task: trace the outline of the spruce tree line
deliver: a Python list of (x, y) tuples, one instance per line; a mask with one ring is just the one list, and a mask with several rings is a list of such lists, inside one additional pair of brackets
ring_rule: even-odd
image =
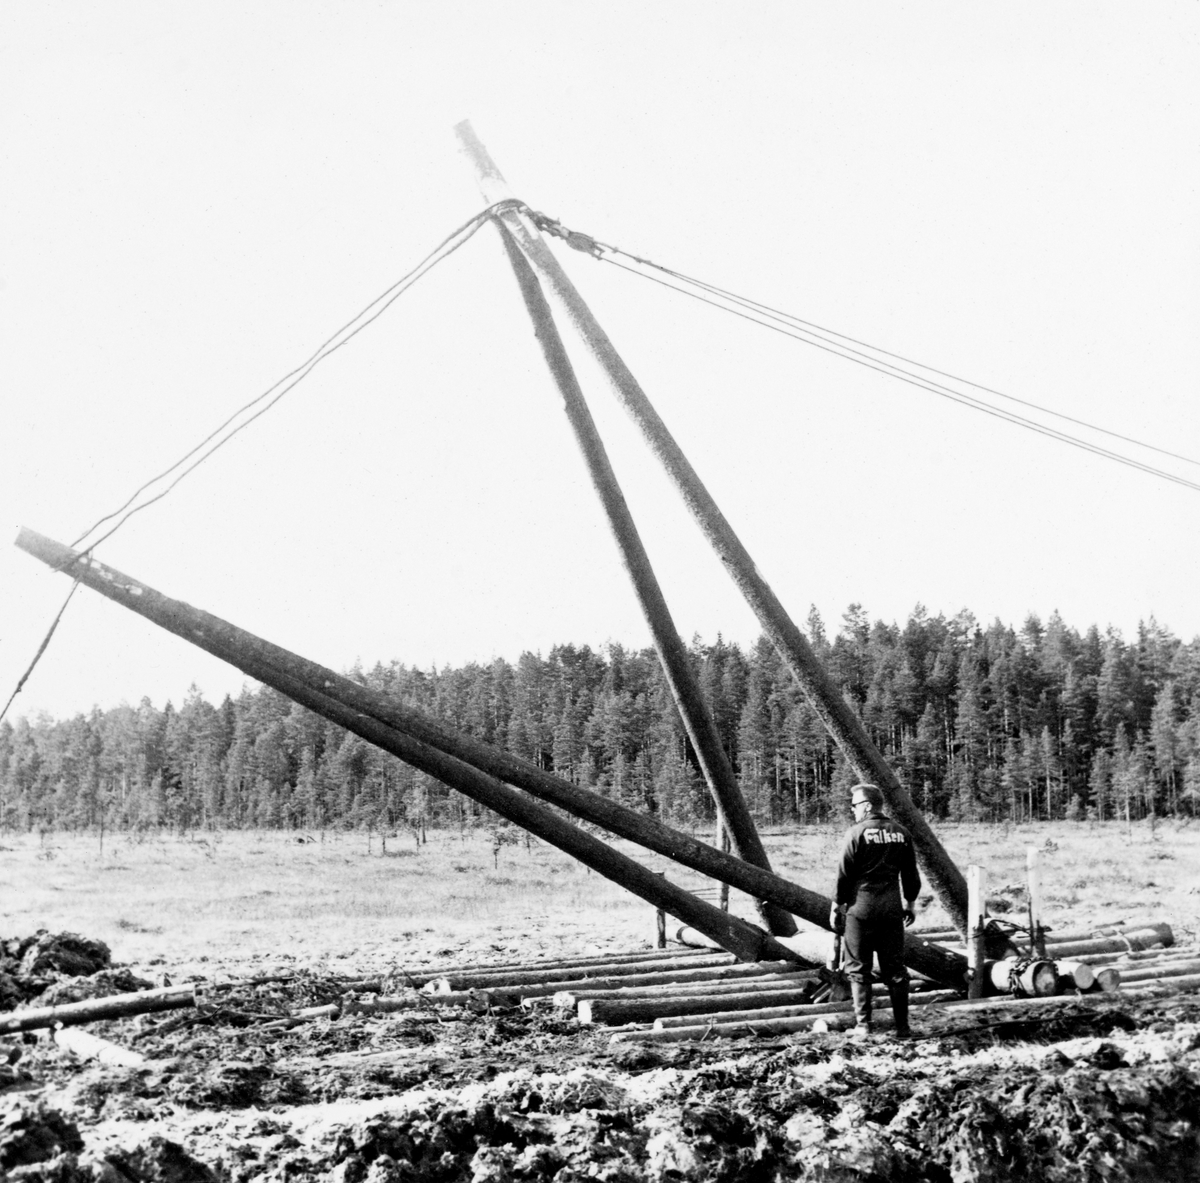
[[(807, 620), (809, 640), (920, 807), (933, 817), (957, 820), (1121, 819), (1195, 815), (1200, 799), (1200, 638), (1184, 644), (1151, 619), (1129, 643), (1116, 630), (1077, 632), (1054, 614), (1045, 624), (1031, 615), (1019, 631), (998, 621), (983, 629), (967, 611), (949, 619), (917, 607), (903, 626), (875, 621), (854, 603), (831, 642), (815, 609)], [(180, 708), (126, 705), (58, 721), (45, 716), (0, 724), (0, 826), (18, 829), (368, 828), (381, 830), (480, 823), (481, 810), (440, 784), (264, 687), (214, 705), (193, 688)], [(394, 662), (350, 675), (479, 738), (537, 762), (540, 766), (681, 826), (709, 824), (713, 808), (652, 650), (631, 651), (612, 643), (600, 651), (563, 644), (548, 653), (425, 672)], [(747, 800), (761, 825), (842, 820), (852, 775), (769, 643), (762, 639), (747, 652), (718, 638), (714, 644), (691, 643), (691, 655)]]

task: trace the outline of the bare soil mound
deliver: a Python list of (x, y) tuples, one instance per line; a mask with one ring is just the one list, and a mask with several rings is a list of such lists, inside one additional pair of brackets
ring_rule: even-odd
[[(110, 949), (104, 942), (66, 932), (57, 934), (40, 930), (31, 936), (0, 940), (0, 1009), (6, 1010), (38, 998), (64, 981), (100, 974), (110, 969), (112, 962)], [(54, 1000), (77, 1000), (98, 995), (86, 993), (87, 987), (76, 986), (77, 994), (63, 989), (50, 997)], [(130, 977), (127, 971), (122, 971), (125, 976), (114, 981), (112, 992), (118, 992), (116, 983)], [(102, 982), (94, 990), (106, 990)]]

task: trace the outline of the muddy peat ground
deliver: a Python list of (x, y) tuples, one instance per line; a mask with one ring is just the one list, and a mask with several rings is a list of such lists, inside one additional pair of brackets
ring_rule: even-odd
[[(187, 941), (172, 958), (168, 914), (156, 944), (137, 932), (126, 967), (95, 970), (104, 960), (80, 924), (79, 943), (9, 931), (0, 957), (3, 1006), (65, 1000), (144, 985), (200, 979), (216, 984), (212, 1006), (94, 1024), (88, 1030), (147, 1058), (140, 1068), (113, 1067), (78, 1059), (46, 1037), (5, 1036), (0, 1063), (0, 1169), (8, 1179), (58, 1181), (311, 1180), (730, 1180), (1200, 1180), (1200, 994), (1131, 1002), (1118, 996), (966, 1020), (917, 1008), (914, 1041), (859, 1044), (837, 1033), (671, 1045), (610, 1045), (610, 1029), (580, 1027), (548, 1006), (486, 1011), (415, 1004), (395, 1014), (281, 1023), (292, 1011), (345, 996), (344, 978), (451, 962), (511, 962), (517, 958), (647, 948), (648, 925), (632, 934), (624, 912), (556, 921), (552, 940), (530, 919), (458, 932), (405, 930), (404, 940), (340, 947), (331, 933), (322, 954), (285, 938), (257, 951), (217, 941), (201, 961)], [(1195, 909), (1184, 883), (1159, 910), (1138, 907), (1139, 918), (1169, 920), (1183, 936), (1195, 933)]]

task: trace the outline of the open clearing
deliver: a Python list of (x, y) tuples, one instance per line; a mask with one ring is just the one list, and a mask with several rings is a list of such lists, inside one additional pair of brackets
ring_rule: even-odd
[[(109, 943), (115, 960), (146, 981), (291, 979), (225, 991), (212, 1012), (183, 1011), (95, 1024), (87, 1029), (149, 1057), (146, 1066), (120, 1069), (77, 1060), (46, 1038), (19, 1046), (0, 1116), (0, 1162), (14, 1179), (506, 1180), (511, 1179), (1043, 1179), (1200, 1178), (1200, 996), (1131, 1001), (1117, 995), (965, 1026), (917, 1010), (913, 1043), (859, 1045), (836, 1033), (656, 1046), (610, 1045), (608, 1028), (581, 1028), (548, 1007), (489, 1011), (429, 1007), (268, 1027), (281, 1014), (337, 996), (336, 979), (457, 963), (500, 963), (651, 947), (654, 910), (542, 844), (494, 846), (489, 835), (431, 832), (427, 844), (361, 835), (233, 834), (157, 839), (38, 836), (0, 836), (0, 937), (69, 930)], [(1169, 921), (1179, 942), (1195, 939), (1200, 909), (1200, 825), (1057, 825), (1022, 828), (941, 827), (940, 834), (957, 863), (985, 865), (1000, 908), (1019, 893), (1027, 844), (1042, 849), (1048, 924), (1062, 932), (1144, 920)], [(765, 836), (777, 870), (826, 892), (842, 834), (833, 829)], [(35, 1132), (55, 1154), (25, 1166), (5, 1150), (29, 1144)], [(930, 928), (943, 917), (931, 904), (919, 923)]]

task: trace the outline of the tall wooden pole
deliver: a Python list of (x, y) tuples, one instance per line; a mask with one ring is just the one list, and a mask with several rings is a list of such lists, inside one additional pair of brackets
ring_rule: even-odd
[[(567, 416), (643, 612), (671, 692), (735, 852), (743, 860), (769, 871), (770, 863), (705, 700), (638, 531), (536, 275), (503, 223), (497, 225), (543, 354), (560, 393)], [(798, 931), (793, 916), (777, 906), (757, 900), (762, 919), (774, 935), (791, 936)]]
[[(228, 644), (233, 626), (164, 596), (149, 587), (82, 554), (75, 559), (70, 571), (85, 585), (161, 624), (317, 713), (455, 789), (564, 852), (658, 908), (693, 925), (741, 960), (803, 960), (766, 932), (692, 895), (497, 779), (336, 699), (335, 679), (308, 681), (303, 676), (303, 665), (289, 670), (261, 658), (254, 645)], [(23, 530), (17, 544), (35, 554), (37, 538)]]
[[(632, 374), (535, 227), (522, 212), (512, 208), (497, 214), (556, 298), (561, 301), (584, 340), (612, 381), (615, 393), (670, 476), (688, 508), (802, 688), (808, 700), (860, 778), (880, 786), (893, 816), (910, 830), (924, 872), (956, 927), (965, 934), (967, 922), (967, 886), (964, 878), (819, 661), (808, 642), (775, 595)], [(513, 197), (503, 177), (467, 121), (454, 128), (465, 153), (475, 167), (480, 187), (489, 203)]]
[[(284, 692), (278, 676), (287, 677), (289, 686), (302, 684), (315, 689), (360, 716), (374, 719), (397, 733), (401, 733), (602, 828), (758, 898), (766, 899), (815, 925), (828, 927), (829, 898), (754, 866), (597, 793), (573, 785), (527, 761), (453, 729), (393, 699), (181, 601), (171, 599), (127, 575), (110, 568), (32, 530), (21, 529), (16, 546), (55, 569), (79, 575), (85, 585), (162, 628)], [(905, 958), (907, 965), (940, 982), (960, 984), (967, 964), (964, 957), (906, 933)]]

